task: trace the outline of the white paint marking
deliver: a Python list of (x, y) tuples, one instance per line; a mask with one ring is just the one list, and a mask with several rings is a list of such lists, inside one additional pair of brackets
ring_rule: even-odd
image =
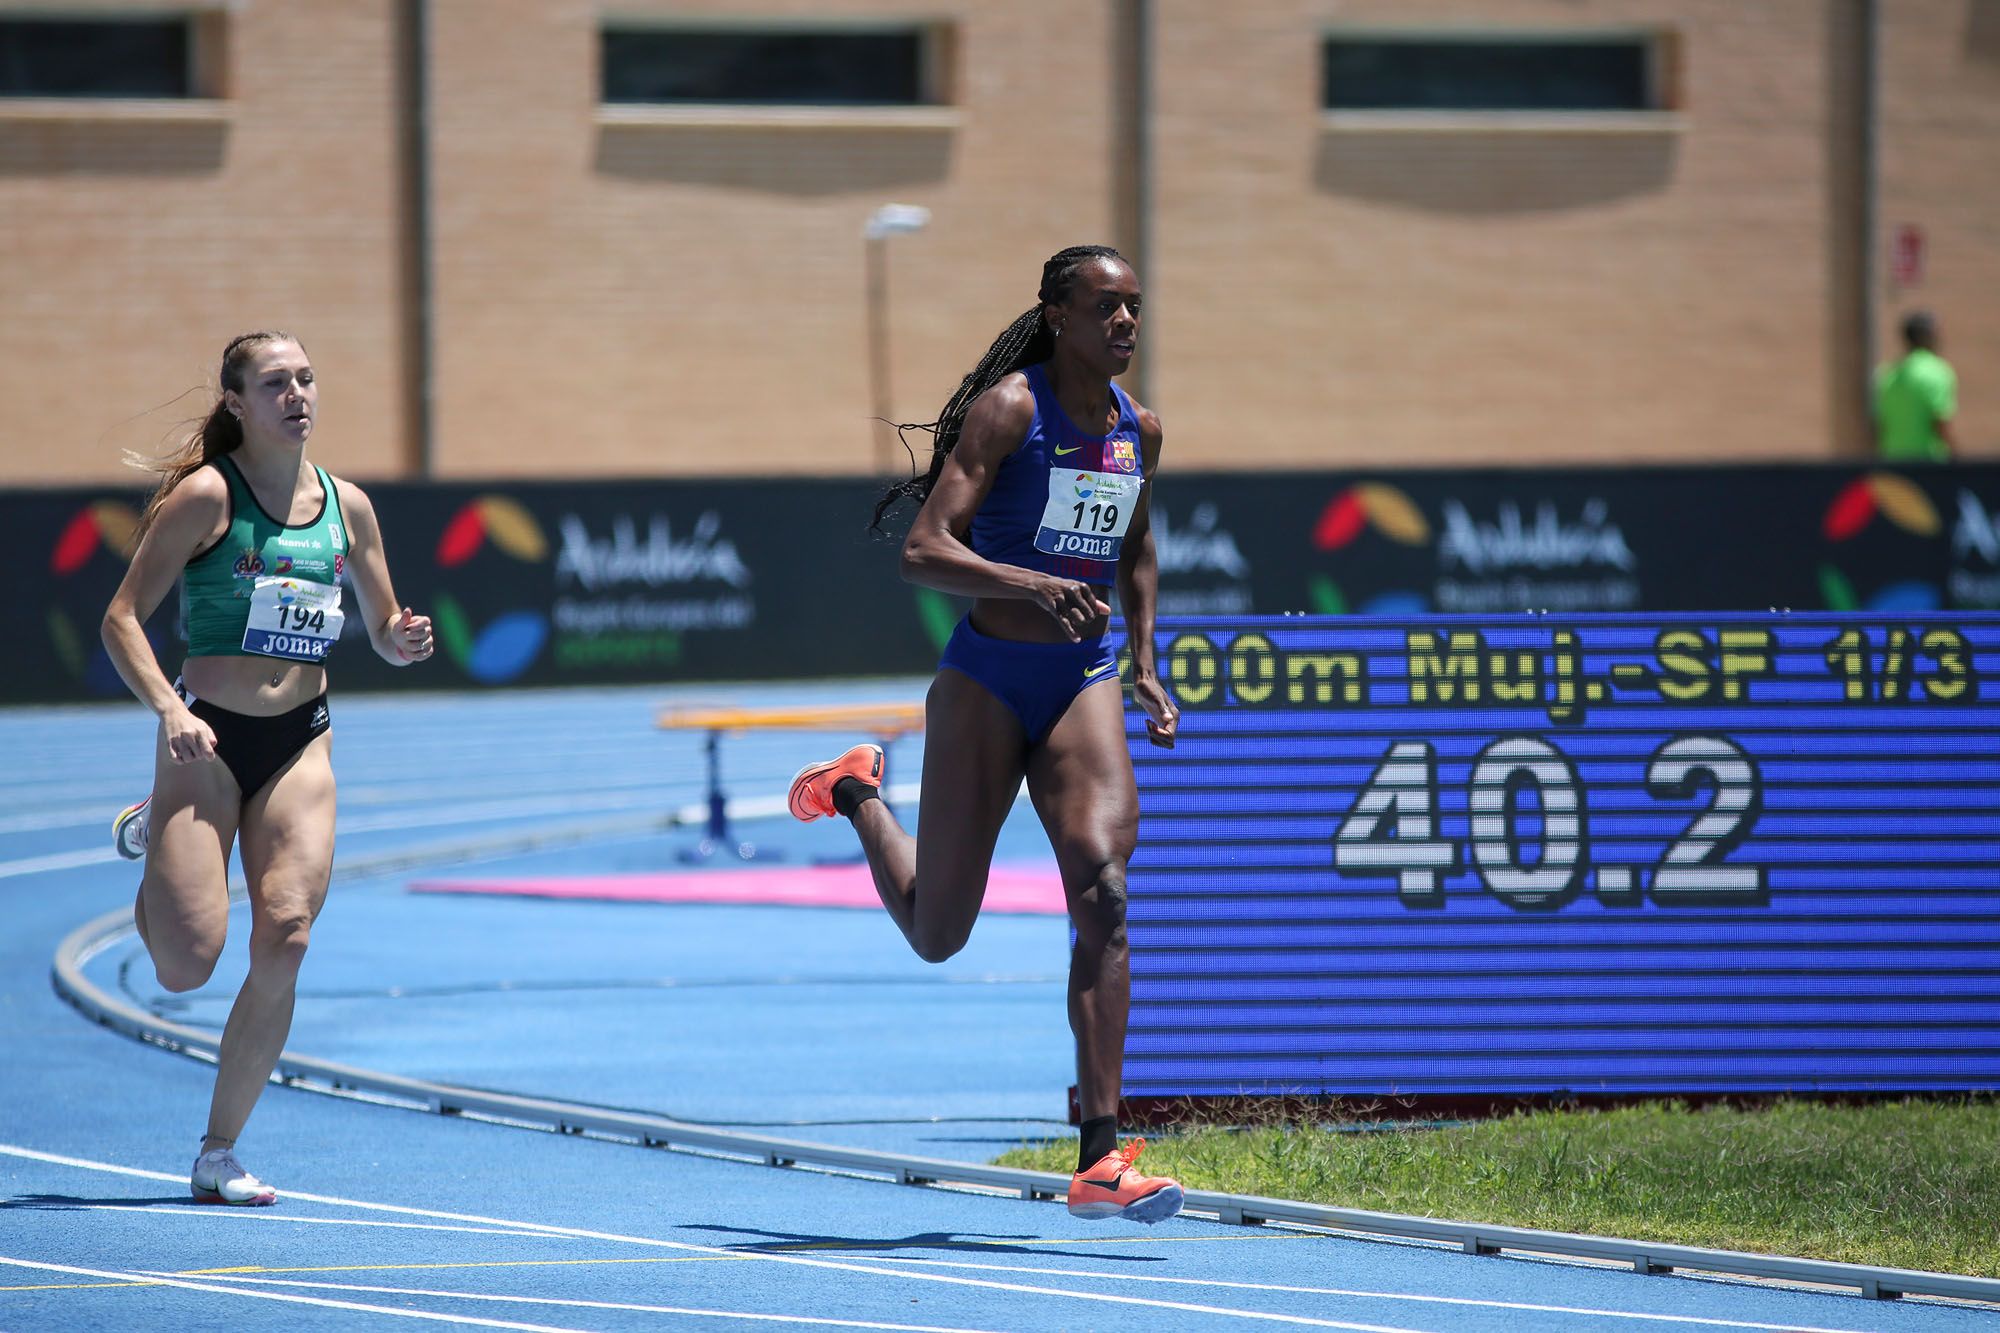
[[(108, 822), (103, 805), (87, 807), (14, 814), (0, 818), (0, 834), (46, 831), (59, 828), (84, 827)], [(5, 790), (0, 790), (0, 804), (18, 805)]]
[[(713, 1256), (875, 1276), (894, 1276), (913, 1280), (1098, 1303), (1209, 1314), (1261, 1322), (1348, 1330), (1352, 1333), (1420, 1333), (1406, 1328), (1250, 1311), (1138, 1297), (969, 1278), (855, 1262), (845, 1262), (763, 1251), (747, 1251), (577, 1228), (518, 1221), (284, 1190), (281, 1196), (291, 1200), (492, 1226), (524, 1228), (555, 1236), (568, 1236)], [(14, 1145), (0, 1144), (0, 1154), (146, 1179), (179, 1180), (179, 1176), (40, 1152)]]
[(1315, 1287), (1164, 1276), (1150, 1274), (1051, 1268), (966, 1261), (882, 1256), (874, 1261), (1089, 1279), (1211, 1287), (1288, 1294), (1319, 1295), (1621, 1319), (1791, 1333), (1874, 1333), (1870, 1330), (1767, 1323), (1693, 1315), (1662, 1314), (1396, 1292)]
[[(573, 1239), (566, 1237), (550, 1237), (547, 1232), (487, 1226), (471, 1226), (342, 1218), (306, 1217), (233, 1207), (203, 1207), (176, 1209), (171, 1216), (201, 1221), (210, 1220), (259, 1222), (346, 1227), (402, 1229), (463, 1234), (540, 1238)], [(65, 1205), (65, 1209), (144, 1213), (155, 1217), (166, 1216), (155, 1204), (98, 1204)]]
[(437, 1322), (457, 1323), (535, 1333), (590, 1333), (586, 1330), (488, 1319), (465, 1315), (453, 1315), (256, 1290), (247, 1290), (222, 1284), (190, 1281), (141, 1273), (102, 1270), (21, 1259), (0, 1255), (1, 1265), (152, 1286), (163, 1286), (211, 1295), (231, 1295), (246, 1298), (402, 1317)]
[(242, 1276), (230, 1276), (229, 1281), (431, 1299), (476, 1301), (726, 1318), (779, 1323), (888, 1331), (892, 1333), (991, 1333), (987, 1330), (841, 1319), (790, 1314), (773, 1314), (549, 1297), (535, 1297), (485, 1293)]
[[(532, 817), (571, 814), (617, 814), (662, 808), (665, 804), (658, 790), (626, 791), (619, 789), (598, 795), (589, 791), (558, 798), (524, 798), (502, 799), (344, 816), (339, 829), (343, 835), (416, 829), (470, 823), (508, 821)], [(0, 879), (16, 877), (114, 862), (121, 859), (107, 838), (103, 844), (92, 848), (0, 861)], [(706, 819), (707, 805), (688, 805), (676, 816), (682, 824)], [(731, 813), (739, 818), (749, 817), (738, 809), (739, 802), (730, 802)], [(783, 813), (786, 807), (780, 797), (777, 813)]]
[(0, 862), (0, 878), (8, 878), (111, 862), (121, 859), (113, 848), (108, 846), (84, 851), (66, 852)]
[(665, 803), (657, 790), (593, 796), (589, 794), (554, 797), (524, 797), (428, 806), (400, 811), (382, 811), (343, 817), (340, 828), (341, 835), (496, 821), (510, 821), (542, 816), (602, 813), (660, 809)]

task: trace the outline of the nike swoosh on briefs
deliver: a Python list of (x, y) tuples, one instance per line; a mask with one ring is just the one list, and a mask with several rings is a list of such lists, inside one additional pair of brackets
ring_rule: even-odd
[(1053, 451), (1055, 455), (1061, 456), (1078, 451), (1083, 446), (1073, 445), (1066, 448), (1058, 445)]

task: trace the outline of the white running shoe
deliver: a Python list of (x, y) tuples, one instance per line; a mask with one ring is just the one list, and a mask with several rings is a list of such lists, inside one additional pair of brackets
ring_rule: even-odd
[(232, 1149), (215, 1149), (201, 1154), (194, 1163), (190, 1177), (190, 1192), (198, 1202), (237, 1205), (268, 1205), (277, 1202), (277, 1192), (247, 1172), (235, 1157)]
[(114, 844), (119, 855), (129, 860), (139, 860), (147, 854), (149, 839), (149, 825), (147, 813), (151, 798), (150, 794), (144, 800), (121, 811), (114, 821)]

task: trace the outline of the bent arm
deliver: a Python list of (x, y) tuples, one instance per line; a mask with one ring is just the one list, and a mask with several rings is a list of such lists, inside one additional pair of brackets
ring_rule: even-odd
[(1022, 444), (1035, 410), (1033, 394), (1022, 375), (1011, 375), (973, 403), (957, 445), (945, 461), (937, 481), (905, 540), (901, 562), (902, 577), (908, 582), (964, 597), (1030, 600), (1051, 616), (1070, 640), (1078, 641), (1085, 627), (1110, 612), (1090, 586), (1026, 568), (985, 560), (969, 546), (972, 520), (990, 492), (1002, 464)]
[(1154, 629), (1158, 596), (1157, 550), (1150, 524), (1150, 503), (1164, 435), (1156, 414), (1142, 408), (1139, 413), (1141, 429), (1141, 451), (1145, 482), (1121, 551), (1117, 576), (1121, 612), (1126, 623), (1135, 676), (1152, 677), (1156, 675)]
[(1034, 392), (1021, 374), (1010, 374), (974, 401), (958, 440), (902, 544), (902, 575), (905, 581), (961, 596), (990, 596), (1032, 602), (1050, 614), (1073, 643), (1094, 620), (1111, 613), (1091, 585), (985, 558), (969, 545), (973, 517), (989, 495), (1001, 465), (1028, 435), (1028, 422), (1034, 421)]
[(972, 597), (1033, 599), (1044, 576), (1027, 569), (988, 561), (970, 548), (969, 535), (973, 517), (984, 502), (1005, 459), (1021, 446), (1034, 412), (1034, 397), (1023, 381), (1011, 377), (979, 397), (968, 413), (958, 443), (945, 461), (936, 484), (912, 524), (902, 549), (900, 572), (905, 581), (951, 594)]
[(1149, 742), (1161, 748), (1173, 748), (1177, 736), (1178, 710), (1158, 677), (1154, 634), (1158, 593), (1157, 550), (1150, 523), (1150, 503), (1162, 449), (1163, 431), (1157, 415), (1140, 408), (1141, 452), (1145, 483), (1121, 552), (1117, 577), (1121, 609), (1126, 623), (1128, 648), (1131, 655), (1133, 699), (1146, 714)]
[(202, 469), (188, 476), (165, 497), (140, 543), (101, 621), (101, 638), (111, 662), (128, 688), (162, 719), (186, 707), (167, 678), (143, 626), (175, 585), (190, 558), (220, 535), (228, 520), (227, 485), (213, 469)]
[(431, 621), (399, 603), (394, 592), (378, 522), (370, 500), (358, 486), (335, 479), (350, 538), (348, 561), (350, 578), (371, 643), (378, 656), (395, 666), (404, 666), (429, 657), (432, 650)]

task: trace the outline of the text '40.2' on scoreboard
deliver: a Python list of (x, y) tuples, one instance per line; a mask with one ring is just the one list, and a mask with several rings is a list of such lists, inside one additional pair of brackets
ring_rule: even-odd
[[(1175, 753), (1152, 751), (1134, 724), (1144, 826), (1132, 877), (1136, 1058), (1127, 1093), (1208, 1092), (1515, 1092), (2000, 1086), (2000, 733), (2000, 618), (1776, 616), (1520, 618), (1403, 623), (1301, 618), (1173, 621), (1160, 627), (1160, 672), (1185, 715)], [(1143, 1050), (1168, 1031), (1200, 1053), (1164, 1084)]]

